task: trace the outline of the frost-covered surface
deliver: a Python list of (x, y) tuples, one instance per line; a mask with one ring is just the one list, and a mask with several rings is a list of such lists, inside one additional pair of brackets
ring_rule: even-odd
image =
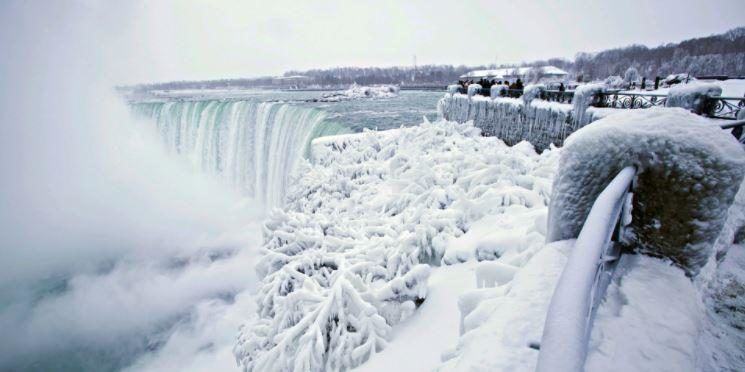
[(539, 98), (546, 89), (546, 86), (543, 84), (528, 84), (524, 89), (522, 97), (524, 103), (527, 105), (534, 99)]
[(605, 92), (606, 87), (601, 84), (586, 84), (578, 86), (575, 90), (573, 100), (573, 116), (578, 128), (584, 126), (593, 121), (592, 114), (588, 115), (588, 109), (592, 103), (595, 95)]
[(643, 110), (631, 110), (613, 115), (583, 128), (570, 137), (562, 151), (559, 173), (553, 187), (549, 219), (548, 241), (576, 238), (596, 197), (614, 176), (624, 167), (634, 164), (638, 169), (634, 189), (633, 218), (626, 241), (640, 252), (657, 256), (668, 257), (686, 270), (689, 275), (695, 275), (712, 255), (714, 242), (722, 228), (727, 211), (733, 200), (745, 172), (745, 152), (733, 137), (705, 119), (679, 109), (652, 108)]
[(704, 302), (706, 309), (706, 317), (702, 333), (698, 345), (698, 361), (702, 370), (730, 371), (745, 371), (745, 300), (745, 180), (743, 180), (734, 202), (727, 215), (727, 221), (715, 245), (718, 260), (710, 262), (706, 268), (714, 271), (708, 281), (703, 283)]
[(264, 253), (257, 268), (262, 281), (257, 319), (243, 327), (234, 352), (245, 370), (338, 370), (356, 366), (384, 348), (397, 324), (411, 315), (428, 296), (427, 280), (431, 264), (458, 264), (469, 259), (498, 260), (506, 269), (481, 269), (483, 282), (506, 283), (510, 277), (506, 272), (519, 271), (543, 245), (549, 191), (557, 157), (553, 151), (538, 155), (527, 142), (511, 148), (494, 137), (481, 137), (478, 129), (470, 125), (442, 121), (405, 129), (328, 137), (313, 141), (312, 160), (289, 194), (286, 210), (274, 213), (266, 223)]
[(509, 88), (508, 85), (504, 85), (500, 84), (498, 85), (493, 85), (490, 89), (490, 97), (492, 98), (505, 97)]
[(534, 371), (538, 355), (537, 347), (540, 342), (546, 313), (553, 290), (563, 269), (568, 251), (572, 245), (572, 240), (549, 244), (538, 251), (527, 264), (516, 273), (513, 280), (503, 285), (472, 292), (461, 297), (461, 309), (465, 310), (463, 332), (456, 349), (443, 356), (444, 362), (439, 371)]
[(467, 88), (467, 93), (468, 97), (472, 97), (475, 95), (479, 94), (482, 88), (483, 87), (479, 84), (470, 84)]
[(563, 144), (565, 138), (576, 129), (572, 116), (571, 105), (556, 103), (550, 103), (535, 99), (527, 106), (522, 98), (511, 98), (503, 97), (491, 98), (476, 96), (470, 98), (461, 94), (446, 94), (438, 103), (438, 110), (445, 119), (463, 123), (472, 119), (475, 126), (482, 129), (484, 135), (498, 137), (508, 144), (513, 145), (523, 141), (529, 141), (538, 151), (550, 148), (551, 143), (558, 146)]
[(695, 113), (700, 113), (704, 112), (704, 98), (708, 96), (720, 96), (722, 92), (721, 87), (714, 83), (693, 82), (688, 84), (679, 84), (671, 88), (668, 93), (668, 97), (665, 103), (666, 107), (677, 107), (685, 109)]
[(707, 370), (696, 367), (697, 342), (704, 313), (699, 293), (685, 272), (668, 261), (643, 255), (623, 255), (616, 270), (603, 302), (596, 313), (585, 368), (586, 372), (613, 371), (674, 371), (678, 372)]
[(389, 98), (396, 97), (399, 92), (399, 87), (394, 85), (365, 86), (356, 84), (352, 84), (349, 89), (339, 92), (325, 95), (318, 101), (327, 102), (334, 102), (365, 98)]

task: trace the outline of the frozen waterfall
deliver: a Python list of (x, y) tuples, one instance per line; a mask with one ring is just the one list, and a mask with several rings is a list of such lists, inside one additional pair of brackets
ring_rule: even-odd
[(136, 113), (155, 119), (159, 133), (168, 149), (185, 157), (204, 172), (222, 177), (242, 194), (254, 197), (268, 207), (280, 206), (283, 202), (285, 191), (291, 173), (308, 152), (310, 142), (317, 137), (350, 131), (336, 123), (325, 121), (326, 114), (319, 110), (277, 102), (200, 100), (196, 101), (183, 101), (136, 103), (132, 105)]

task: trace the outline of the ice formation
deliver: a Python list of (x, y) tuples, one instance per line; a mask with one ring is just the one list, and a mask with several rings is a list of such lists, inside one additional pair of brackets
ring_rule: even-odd
[(528, 84), (524, 89), (522, 97), (523, 101), (526, 105), (529, 105), (533, 99), (537, 99), (542, 97), (546, 90), (546, 86), (543, 84)]
[(345, 101), (354, 99), (369, 98), (390, 98), (398, 96), (399, 91), (399, 87), (394, 85), (386, 85), (366, 86), (355, 84), (351, 85), (349, 89), (340, 92), (328, 94), (324, 94), (319, 101), (324, 102), (334, 102)]
[(572, 116), (572, 105), (544, 101), (537, 99), (532, 100), (528, 105), (521, 99), (503, 97), (491, 98), (478, 96), (470, 97), (460, 94), (446, 94), (438, 103), (438, 110), (445, 119), (463, 123), (472, 119), (475, 126), (481, 129), (485, 135), (498, 137), (508, 144), (513, 145), (523, 141), (528, 141), (539, 150), (549, 149), (551, 144), (559, 146), (563, 144), (564, 139), (576, 129)]
[(581, 128), (594, 120), (592, 112), (588, 112), (588, 109), (597, 95), (606, 91), (606, 87), (601, 84), (586, 84), (578, 86), (575, 90), (573, 100), (573, 117), (576, 123), (576, 127)]
[(549, 218), (548, 241), (555, 241), (576, 237), (596, 197), (621, 168), (632, 165), (637, 167), (631, 223), (625, 242), (641, 253), (669, 258), (691, 275), (696, 275), (712, 255), (714, 242), (721, 231), (726, 215), (745, 173), (745, 151), (733, 137), (705, 119), (680, 109), (651, 108), (643, 110), (630, 110), (610, 116), (583, 128), (571, 136), (562, 150), (559, 173), (553, 187)]
[(467, 89), (467, 93), (468, 97), (472, 97), (479, 94), (482, 88), (483, 87), (479, 84), (470, 84)]
[(499, 84), (501, 85), (493, 85), (490, 90), (490, 97), (493, 98), (504, 97), (507, 95), (508, 87), (507, 85), (503, 85)]
[[(311, 161), (301, 172), (289, 194), (286, 210), (273, 212), (265, 226), (264, 254), (257, 266), (262, 285), (259, 295), (258, 317), (242, 328), (235, 350), (236, 357), (244, 370), (344, 370), (358, 365), (385, 346), (393, 326), (413, 313), (427, 297), (427, 280), (431, 265), (459, 263), (469, 259), (499, 260), (500, 269), (482, 268), (482, 279), (491, 285), (504, 284), (543, 247), (549, 189), (557, 161), (556, 151), (538, 155), (527, 142), (511, 148), (494, 137), (481, 137), (478, 129), (469, 124), (441, 121), (410, 128), (321, 138), (313, 142)], [(500, 232), (514, 231), (513, 238), (503, 239)]]
[(720, 96), (722, 92), (721, 86), (713, 83), (694, 82), (687, 84), (680, 84), (676, 85), (670, 89), (665, 103), (666, 107), (680, 107), (695, 113), (700, 114), (706, 111), (704, 98), (708, 96)]

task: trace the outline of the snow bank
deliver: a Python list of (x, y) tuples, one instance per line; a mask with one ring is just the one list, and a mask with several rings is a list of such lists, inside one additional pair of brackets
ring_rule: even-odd
[(666, 107), (676, 107), (683, 108), (697, 114), (706, 112), (705, 102), (705, 98), (709, 96), (721, 96), (722, 90), (719, 85), (712, 83), (693, 82), (688, 84), (679, 84), (673, 87), (669, 90), (668, 97), (665, 103)]
[[(503, 265), (523, 266), (543, 244), (548, 200), (551, 181), (556, 168), (556, 152), (535, 153), (529, 143), (509, 147), (496, 138), (480, 136), (480, 130), (468, 124), (441, 121), (410, 128), (321, 138), (312, 143), (312, 164), (305, 165), (289, 193), (285, 211), (274, 211), (265, 225), (265, 246), (257, 270), (262, 281), (257, 318), (242, 328), (235, 349), (235, 356), (245, 371), (270, 369), (309, 371), (347, 369), (358, 365), (383, 348), (391, 336), (391, 328), (412, 314), (428, 297), (429, 264), (458, 263), (470, 258), (499, 259)], [(521, 228), (528, 234), (507, 241), (486, 238), (470, 230), (482, 231), (491, 227), (495, 230)], [(497, 272), (488, 269), (490, 282), (505, 282), (508, 278), (508, 268)]]
[(733, 137), (705, 119), (678, 109), (651, 108), (643, 110), (631, 110), (610, 116), (583, 128), (570, 137), (562, 151), (559, 173), (553, 187), (549, 216), (548, 240), (553, 241), (573, 238), (577, 236), (597, 195), (622, 168), (632, 165), (637, 167), (631, 223), (625, 241), (642, 253), (670, 258), (690, 275), (695, 275), (711, 256), (713, 244), (723, 226), (726, 215), (745, 173), (745, 153), (742, 147)]
[(591, 335), (585, 368), (586, 372), (613, 371), (698, 371), (696, 363), (697, 343), (704, 313), (699, 293), (685, 272), (668, 261), (642, 255), (623, 255), (614, 274), (603, 301), (597, 311)]
[(461, 309), (468, 311), (464, 318), (463, 333), (455, 350), (443, 356), (444, 362), (439, 371), (534, 371), (536, 365), (545, 316), (553, 290), (566, 262), (567, 253), (574, 241), (570, 240), (549, 244), (539, 250), (525, 266), (516, 273), (513, 280), (507, 285), (494, 288), (483, 289), (464, 295), (461, 299)]
[(335, 102), (365, 98), (390, 98), (398, 96), (399, 91), (399, 87), (394, 85), (367, 86), (352, 84), (349, 89), (340, 92), (323, 95), (319, 101), (324, 102)]
[(475, 126), (481, 129), (484, 135), (498, 137), (508, 144), (513, 145), (523, 141), (529, 141), (539, 151), (550, 148), (551, 143), (558, 146), (563, 144), (565, 138), (576, 129), (572, 118), (571, 105), (555, 103), (548, 104), (540, 100), (533, 100), (528, 106), (521, 98), (514, 98), (500, 97), (491, 99), (486, 97), (475, 96), (470, 98), (461, 94), (446, 94), (438, 103), (438, 110), (443, 118), (463, 123), (473, 120)]

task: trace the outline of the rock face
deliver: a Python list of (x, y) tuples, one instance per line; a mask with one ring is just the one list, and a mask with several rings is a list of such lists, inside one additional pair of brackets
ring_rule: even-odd
[(644, 110), (632, 110), (607, 117), (579, 130), (567, 140), (561, 154), (559, 173), (554, 183), (549, 213), (548, 242), (577, 237), (596, 197), (620, 170), (631, 165), (638, 167), (633, 191), (632, 220), (623, 242), (638, 252), (659, 257), (667, 257), (684, 269), (689, 276), (695, 276), (713, 254), (713, 244), (723, 227), (727, 214), (745, 174), (745, 151), (731, 135), (705, 119), (680, 109), (653, 108)]

